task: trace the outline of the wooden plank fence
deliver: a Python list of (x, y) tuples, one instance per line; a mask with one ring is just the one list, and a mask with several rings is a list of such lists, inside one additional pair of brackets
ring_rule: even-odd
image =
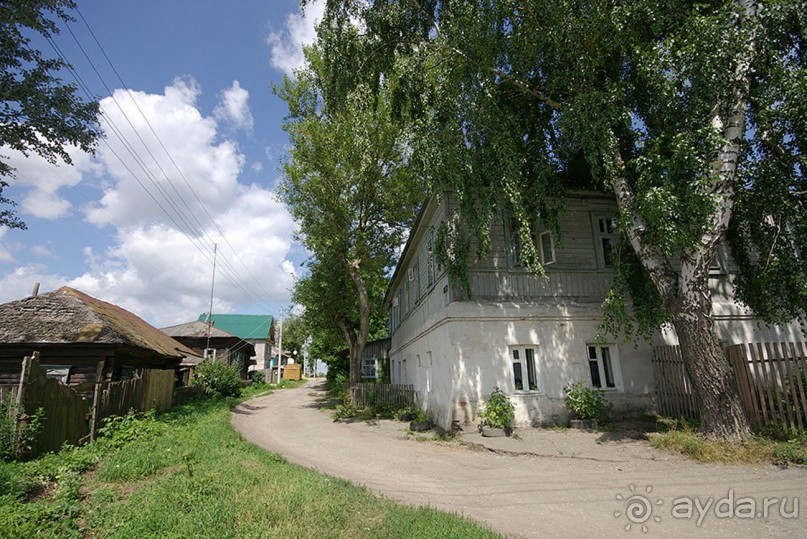
[[(131, 409), (142, 412), (152, 409), (162, 412), (172, 407), (174, 395), (174, 372), (170, 370), (145, 370), (138, 379), (116, 382), (103, 382), (96, 384), (92, 405), (87, 399), (60, 381), (47, 378), (45, 371), (40, 368), (38, 351), (31, 356), (24, 358), (18, 386), (0, 386), (0, 397), (4, 398), (10, 394), (25, 410), (23, 420), (41, 408), (44, 413), (41, 430), (36, 439), (31, 454), (36, 455), (50, 451), (58, 451), (64, 443), (78, 445), (95, 438), (95, 432), (104, 418), (114, 415), (124, 415)], [(198, 394), (201, 389), (194, 389), (192, 393)]]
[(35, 441), (32, 453), (36, 455), (50, 451), (58, 451), (64, 443), (77, 445), (88, 433), (89, 404), (87, 400), (69, 387), (56, 380), (48, 379), (44, 371), (40, 368), (38, 351), (31, 356), (24, 358), (19, 386), (16, 392), (16, 397), (28, 416), (36, 413), (38, 409), (43, 409), (42, 427)]
[(170, 408), (172, 404), (174, 387), (174, 371), (166, 370), (146, 369), (139, 378), (116, 382), (104, 382), (97, 384), (95, 392), (94, 412), (92, 420), (91, 431), (94, 437), (95, 430), (102, 425), (103, 419), (115, 415), (125, 415), (131, 408), (141, 413), (154, 408), (158, 412), (162, 412)]
[(749, 419), (754, 424), (767, 425), (777, 425), (787, 432), (807, 429), (807, 348), (807, 344), (800, 342), (769, 342), (735, 345), (727, 348), (727, 355), (737, 374), (738, 384), (744, 409)]
[(654, 356), (653, 360), (656, 384), (657, 406), (658, 412), (663, 415), (693, 419), (698, 419), (698, 409), (694, 392), (692, 385), (686, 373), (679, 346), (655, 346), (654, 351)]
[(373, 405), (387, 408), (391, 410), (402, 409), (415, 406), (416, 402), (416, 393), (412, 385), (387, 384), (373, 383), (366, 383), (352, 384), (349, 388), (350, 398), (353, 405), (357, 408), (363, 409)]
[[(736, 374), (740, 399), (748, 419), (755, 425), (776, 425), (788, 432), (807, 429), (807, 344), (800, 342), (772, 342), (740, 344), (727, 347), (725, 353)], [(654, 348), (654, 369), (656, 381), (657, 406), (659, 413), (675, 417), (698, 418), (698, 409), (691, 383), (686, 375), (679, 346), (659, 346)]]

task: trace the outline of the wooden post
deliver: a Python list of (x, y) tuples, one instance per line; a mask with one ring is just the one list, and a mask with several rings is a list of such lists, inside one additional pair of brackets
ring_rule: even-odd
[(31, 356), (25, 356), (23, 360), (15, 403), (18, 407), (22, 407), (25, 402), (25, 388), (26, 388), (30, 378), (31, 366), (33, 360), (39, 360), (39, 352), (35, 351)]
[(103, 360), (98, 362), (96, 373), (96, 379), (94, 389), (90, 425), (90, 432), (89, 437), (90, 441), (94, 441), (96, 436), (96, 431), (98, 419), (98, 414), (102, 392), (103, 373), (104, 369), (105, 361)]

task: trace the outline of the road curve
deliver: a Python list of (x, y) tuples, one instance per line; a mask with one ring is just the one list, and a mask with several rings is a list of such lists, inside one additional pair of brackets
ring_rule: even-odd
[[(685, 534), (708, 537), (734, 537), (807, 536), (807, 472), (804, 468), (783, 470), (772, 466), (751, 467), (697, 464), (679, 457), (656, 458), (654, 451), (648, 447), (648, 457), (613, 460), (499, 454), (471, 449), (455, 444), (419, 443), (401, 436), (401, 427), (389, 422), (386, 427), (369, 426), (363, 422), (352, 423), (334, 422), (320, 407), (323, 381), (313, 380), (300, 388), (281, 391), (245, 402), (233, 409), (232, 423), (246, 440), (279, 454), (291, 462), (368, 487), (371, 491), (405, 504), (426, 505), (468, 516), (511, 538), (631, 535), (647, 527), (649, 535), (675, 537)], [(760, 514), (764, 498), (788, 498), (784, 517), (779, 514), (779, 504), (770, 506), (767, 520), (758, 516), (744, 518), (716, 516), (715, 505), (723, 499), (722, 508), (736, 511), (740, 498), (752, 498)], [(691, 518), (680, 512), (673, 518), (672, 507), (685, 508), (688, 496), (694, 508)], [(631, 513), (631, 498), (650, 510), (649, 514)], [(802, 515), (791, 519), (794, 497), (803, 502)], [(696, 498), (702, 507), (713, 500), (698, 526)]]

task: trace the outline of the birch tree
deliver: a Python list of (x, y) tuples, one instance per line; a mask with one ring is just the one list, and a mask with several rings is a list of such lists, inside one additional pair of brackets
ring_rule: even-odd
[[(434, 185), (450, 185), (460, 199), (460, 222), (450, 236), (460, 254), (474, 237), (480, 256), (486, 253), (491, 222), (505, 207), (521, 224), (517, 232), (527, 234), (526, 215), (536, 211), (554, 228), (566, 191), (586, 186), (612, 193), (619, 210), (620, 236), (614, 284), (605, 301), (606, 329), (622, 336), (648, 335), (668, 323), (675, 328), (700, 407), (705, 434), (739, 441), (749, 434), (749, 424), (740, 406), (735, 378), (716, 337), (707, 277), (718, 243), (727, 242), (741, 270), (736, 282), (736, 297), (770, 323), (805, 317), (807, 290), (804, 256), (807, 239), (805, 156), (807, 16), (803, 0), (694, 2), (678, 0), (500, 0), (493, 2), (406, 0), (399, 2), (330, 0), (320, 37), (328, 67), (341, 91), (398, 72), (404, 81), (399, 100), (421, 114), (410, 125), (414, 144), (412, 161)], [(449, 272), (462, 279), (467, 256), (445, 259)], [(359, 20), (360, 33), (339, 32), (344, 20)], [(537, 273), (543, 271), (534, 255), (526, 260)]]

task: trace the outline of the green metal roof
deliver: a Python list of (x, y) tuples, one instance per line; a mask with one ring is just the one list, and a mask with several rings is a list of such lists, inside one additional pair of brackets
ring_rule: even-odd
[[(270, 329), (272, 325), (273, 317), (270, 315), (250, 315), (228, 314), (214, 314), (212, 316), (214, 326), (219, 329), (235, 335), (244, 340), (261, 340), (270, 338)], [(207, 313), (202, 313), (199, 318), (199, 322), (208, 322)]]

